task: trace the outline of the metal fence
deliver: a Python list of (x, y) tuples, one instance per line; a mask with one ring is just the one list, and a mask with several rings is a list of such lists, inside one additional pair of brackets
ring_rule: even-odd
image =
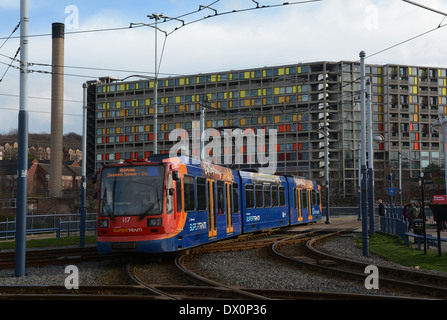
[[(408, 241), (408, 237), (404, 234), (408, 232), (408, 223), (401, 212), (399, 207), (393, 209), (389, 208), (389, 207), (385, 209), (385, 216), (379, 217), (380, 231), (385, 233), (398, 235), (400, 238), (406, 242)], [(399, 209), (399, 211), (397, 210), (395, 209)]]
[[(389, 208), (386, 208), (386, 212), (384, 217), (380, 217), (380, 231), (389, 234), (394, 234), (401, 238), (408, 247), (410, 241), (410, 237), (414, 238), (414, 240), (418, 245), (418, 249), (420, 249), (423, 242), (423, 219), (416, 219), (414, 222), (413, 228), (410, 233), (408, 229), (409, 225), (408, 221), (403, 217), (402, 210), (393, 210)], [(426, 233), (425, 237), (427, 241), (427, 248), (432, 247), (436, 247), (440, 248), (441, 244), (437, 241), (445, 242), (447, 241), (444, 237), (438, 239), (428, 232), (432, 231), (436, 232), (437, 225), (432, 211), (429, 207), (425, 207), (426, 227)], [(439, 254), (441, 252), (439, 248)]]
[[(80, 229), (80, 213), (66, 214), (56, 214), (56, 213), (44, 215), (36, 215), (31, 212), (27, 214), (26, 225), (26, 235), (42, 233), (55, 233), (57, 238), (65, 236), (69, 237), (78, 233)], [(15, 237), (15, 220), (9, 220), (7, 217), (5, 222), (0, 222), (0, 239), (10, 239)], [(96, 213), (87, 213), (86, 220), (86, 230), (96, 234)]]

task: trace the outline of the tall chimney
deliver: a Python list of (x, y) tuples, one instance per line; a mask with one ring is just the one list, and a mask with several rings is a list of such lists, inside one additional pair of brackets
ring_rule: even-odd
[(52, 23), (52, 78), (51, 111), (51, 149), (50, 172), (50, 197), (61, 197), (62, 185), (62, 173), (63, 151), (63, 109), (64, 87), (64, 33), (65, 27), (63, 23)]

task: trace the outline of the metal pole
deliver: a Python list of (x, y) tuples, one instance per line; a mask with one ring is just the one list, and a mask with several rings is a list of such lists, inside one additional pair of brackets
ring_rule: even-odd
[(368, 144), (368, 191), (370, 226), (370, 233), (373, 234), (375, 233), (375, 217), (374, 194), (374, 184), (373, 155), (373, 145), (372, 122), (371, 97), (371, 85), (369, 77), (366, 81), (367, 94), (366, 98), (367, 102), (366, 104), (367, 122)]
[(29, 21), (28, 14), (28, 0), (20, 0), (20, 59), (21, 63), (20, 78), (20, 107), (18, 119), (18, 131), (19, 135), (18, 150), (18, 163), (17, 182), (18, 186), (17, 199), (16, 224), (16, 240), (15, 271), (15, 277), (25, 276), (26, 252), (26, 220), (27, 198), (28, 157), (28, 76), (28, 25)]
[(82, 148), (83, 154), (82, 165), (81, 188), (81, 196), (80, 219), (80, 247), (85, 247), (86, 218), (86, 170), (87, 148), (87, 114), (86, 116), (87, 110), (87, 94), (88, 84), (84, 82), (83, 87), (83, 131)]
[(398, 157), (399, 175), (399, 196), (400, 208), (402, 209), (403, 204), (402, 195), (402, 164), (401, 153), (402, 152), (398, 151)]
[(360, 78), (361, 86), (360, 96), (361, 100), (361, 161), (362, 183), (361, 187), (362, 203), (362, 238), (363, 256), (369, 256), (369, 247), (367, 211), (368, 207), (367, 200), (367, 178), (366, 155), (366, 136), (365, 105), (365, 58), (366, 54), (363, 50), (360, 53), (360, 70), (361, 74)]
[[(390, 195), (390, 216), (391, 218), (395, 218), (394, 216), (394, 212), (393, 197), (394, 196)], [(391, 172), (389, 176), (390, 182), (390, 188), (394, 187), (393, 186), (393, 175)]]
[(361, 220), (361, 213), (362, 215), (361, 208), (362, 201), (361, 198), (361, 145), (359, 142), (358, 147), (358, 220)]
[(446, 194), (446, 198), (447, 196), (447, 119), (445, 116), (442, 121), (442, 138), (444, 157), (444, 164), (445, 176)]
[(420, 210), (420, 218), (422, 218), (423, 222), (424, 249), (424, 254), (427, 254), (427, 247), (426, 230), (426, 226), (425, 217), (426, 219), (425, 212), (425, 198), (424, 189), (425, 181), (424, 174), (421, 170), (420, 178), (421, 176), (421, 188), (422, 198)]
[(158, 19), (161, 17), (157, 14), (153, 14), (152, 16), (155, 20), (155, 86), (154, 97), (155, 101), (154, 120), (154, 154), (158, 154), (158, 72), (157, 59), (158, 61), (157, 52), (158, 52), (157, 45), (157, 25)]
[[(203, 160), (204, 156), (203, 157), (204, 147), (204, 143), (203, 136), (205, 128), (205, 109), (203, 105), (201, 105), (200, 116), (200, 138), (199, 136), (200, 142), (200, 160)], [(195, 138), (197, 137), (193, 137), (193, 139)]]
[(447, 117), (445, 116), (439, 116), (437, 120), (433, 123), (433, 126), (436, 127), (440, 126), (441, 128), (442, 139), (444, 160), (445, 179), (446, 183), (445, 185), (446, 189), (446, 197), (447, 195), (447, 128), (446, 130), (447, 124)]
[(326, 112), (325, 114), (325, 157), (326, 173), (325, 171), (326, 179), (325, 183), (326, 185), (326, 224), (330, 224), (330, 218), (329, 189), (329, 169), (328, 148), (328, 129), (326, 117)]

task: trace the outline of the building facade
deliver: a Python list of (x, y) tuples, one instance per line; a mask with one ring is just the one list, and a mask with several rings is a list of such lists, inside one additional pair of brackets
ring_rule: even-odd
[[(201, 107), (205, 108), (205, 128), (249, 128), (266, 130), (277, 129), (277, 172), (283, 174), (295, 174), (316, 180), (324, 186), (325, 174), (325, 158), (324, 127), (328, 128), (329, 175), (331, 195), (335, 198), (348, 198), (357, 194), (359, 159), (359, 148), (361, 136), (360, 88), (360, 62), (339, 61), (335, 62), (317, 62), (164, 78), (158, 79), (158, 124), (157, 129), (158, 153), (168, 153), (176, 141), (169, 141), (169, 133), (176, 129), (185, 129), (191, 135), (199, 123)], [(366, 76), (371, 82), (373, 119), (373, 133), (383, 135), (384, 141), (374, 144), (374, 162), (376, 194), (383, 195), (389, 185), (388, 174), (397, 170), (398, 153), (401, 155), (404, 180), (418, 178), (420, 171), (432, 164), (441, 165), (443, 156), (439, 133), (432, 130), (432, 124), (439, 116), (447, 113), (447, 69), (389, 64), (385, 65), (366, 65)], [(97, 170), (102, 164), (127, 159), (148, 157), (152, 154), (154, 143), (154, 80), (142, 80), (121, 82), (110, 78), (102, 78), (98, 81), (91, 82), (88, 91), (88, 150), (93, 150), (87, 159), (89, 172)], [(242, 169), (253, 169), (260, 165), (244, 163), (233, 166)], [(257, 146), (246, 145), (241, 151), (245, 154)]]

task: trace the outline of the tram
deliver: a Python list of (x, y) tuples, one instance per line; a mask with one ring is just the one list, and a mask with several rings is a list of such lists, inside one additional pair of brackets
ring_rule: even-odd
[(100, 178), (98, 196), (98, 227), (97, 248), (99, 253), (126, 251), (149, 253), (163, 253), (179, 251), (211, 242), (247, 233), (273, 228), (302, 224), (319, 221), (322, 215), (321, 200), (321, 187), (314, 181), (299, 177), (274, 175), (240, 171), (182, 156), (176, 157), (161, 155), (146, 159), (130, 160), (120, 163), (104, 165), (100, 170)]

